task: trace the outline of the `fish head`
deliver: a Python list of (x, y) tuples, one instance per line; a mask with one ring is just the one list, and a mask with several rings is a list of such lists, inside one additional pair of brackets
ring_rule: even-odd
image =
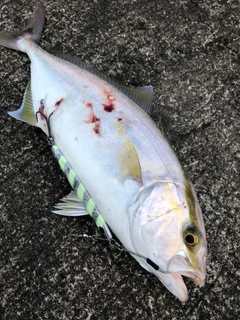
[(187, 179), (185, 185), (181, 185), (175, 182), (171, 181), (156, 182), (142, 189), (137, 199), (130, 209), (130, 232), (132, 239), (133, 256), (141, 265), (143, 268), (156, 275), (161, 282), (181, 301), (186, 301), (188, 298), (188, 292), (182, 276), (188, 277), (198, 285), (203, 286), (205, 282), (206, 272), (206, 262), (207, 248), (205, 230), (201, 210), (192, 186)]

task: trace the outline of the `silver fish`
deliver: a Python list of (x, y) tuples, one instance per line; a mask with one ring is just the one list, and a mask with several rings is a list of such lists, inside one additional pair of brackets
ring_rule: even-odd
[(0, 45), (27, 53), (31, 61), (31, 79), (27, 87), (20, 110), (8, 113), (13, 117), (39, 127), (48, 135), (53, 145), (52, 150), (72, 186), (74, 191), (56, 206), (56, 213), (68, 215), (92, 215), (97, 225), (104, 229), (106, 235), (110, 240), (112, 231), (129, 253), (148, 271), (152, 273), (176, 296), (182, 301), (188, 300), (188, 291), (181, 276), (190, 277), (197, 285), (204, 285), (206, 273), (206, 262), (207, 246), (203, 218), (195, 192), (184, 170), (164, 136), (150, 117), (153, 90), (151, 86), (140, 88), (127, 88), (114, 82), (73, 58), (67, 61), (46, 52), (37, 45), (44, 25), (45, 13), (43, 4), (39, 3), (26, 28), (18, 36), (0, 31)]

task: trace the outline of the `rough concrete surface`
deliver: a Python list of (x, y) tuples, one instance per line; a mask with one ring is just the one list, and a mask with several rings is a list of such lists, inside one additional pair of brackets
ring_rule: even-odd
[[(0, 155), (1, 259), (0, 319), (8, 320), (35, 319), (239, 319), (240, 310), (240, 259), (239, 210), (240, 206), (239, 179), (240, 146), (239, 142), (240, 114), (240, 88), (239, 83), (240, 65), (239, 26), (240, 0), (219, 1), (213, 0), (138, 0), (78, 0), (45, 0), (47, 19), (40, 45), (46, 50), (56, 54), (69, 53), (89, 63), (121, 83), (136, 86), (152, 84), (155, 90), (153, 118), (164, 130), (195, 186), (203, 212), (207, 234), (208, 247), (207, 280), (203, 288), (196, 287), (192, 282), (186, 280), (190, 293), (189, 302), (181, 303), (159, 283), (156, 277), (148, 275), (128, 254), (110, 246), (88, 217), (64, 218), (50, 213), (55, 203), (70, 191), (70, 187), (53, 157), (46, 142), (46, 136), (38, 129), (10, 118), (7, 114), (7, 110), (16, 110), (21, 103), (23, 93), (29, 78), (29, 61), (25, 54), (0, 47), (0, 132)], [(0, 30), (20, 30), (36, 3), (28, 0), (0, 0)]]

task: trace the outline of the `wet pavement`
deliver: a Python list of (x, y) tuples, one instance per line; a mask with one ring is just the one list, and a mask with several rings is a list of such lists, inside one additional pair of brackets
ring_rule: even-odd
[[(39, 129), (17, 121), (7, 116), (7, 111), (16, 109), (20, 106), (29, 75), (29, 61), (25, 54), (0, 47), (0, 151), (1, 265), (0, 318), (5, 320), (26, 319), (114, 319), (236, 319), (240, 311), (239, 291), (240, 287), (240, 223), (239, 219), (240, 195), (240, 144), (239, 140), (240, 116), (240, 57), (239, 22), (240, 6), (239, 1), (216, 1), (212, 0), (186, 1), (171, 1), (167, 0), (151, 1), (106, 0), (58, 1), (45, 1), (47, 19), (40, 45), (46, 50), (55, 54), (68, 53), (96, 67), (102, 72), (123, 84), (138, 86), (152, 84), (154, 88), (154, 107), (153, 118), (164, 131), (195, 186), (203, 212), (207, 234), (208, 247), (207, 278), (206, 285), (201, 289), (186, 279), (189, 290), (189, 300), (183, 304), (170, 294), (156, 277), (149, 275), (126, 253), (110, 246), (88, 217), (66, 218), (54, 215), (50, 212), (58, 200), (70, 192), (70, 187), (51, 153), (44, 134)], [(11, 30), (21, 29), (35, 5), (34, 1), (18, 1), (2, 0), (0, 6), (0, 29)]]

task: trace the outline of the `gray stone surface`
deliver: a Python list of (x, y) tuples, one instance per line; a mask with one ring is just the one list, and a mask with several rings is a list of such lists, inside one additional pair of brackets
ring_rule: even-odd
[[(17, 109), (21, 103), (22, 95), (29, 78), (29, 62), (26, 55), (0, 47), (0, 154), (1, 260), (0, 319), (156, 319), (238, 319), (240, 312), (239, 300), (240, 280), (239, 216), (240, 198), (239, 168), (240, 156), (239, 132), (240, 124), (240, 92), (239, 81), (240, 67), (239, 24), (240, 4), (238, 0), (221, 1), (211, 0), (187, 1), (153, 0), (104, 0), (58, 1), (45, 1), (47, 20), (41, 42), (43, 48), (54, 53), (66, 53), (79, 57), (120, 82), (134, 86), (152, 84), (155, 90), (154, 101), (154, 120), (162, 127), (195, 185), (203, 211), (208, 241), (207, 283), (202, 289), (187, 281), (190, 297), (188, 302), (182, 304), (168, 292), (154, 276), (150, 276), (127, 254), (109, 246), (88, 217), (78, 218), (63, 218), (50, 213), (55, 203), (71, 190), (52, 156), (43, 133), (38, 129), (16, 121), (7, 115), (7, 111)], [(16, 30), (22, 26), (35, 5), (35, 1), (0, 0), (0, 29)]]

